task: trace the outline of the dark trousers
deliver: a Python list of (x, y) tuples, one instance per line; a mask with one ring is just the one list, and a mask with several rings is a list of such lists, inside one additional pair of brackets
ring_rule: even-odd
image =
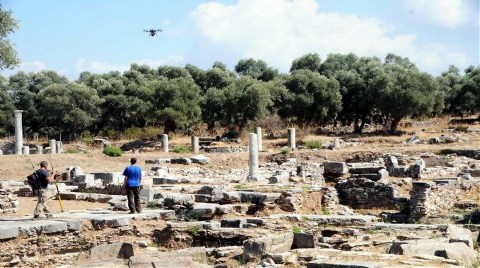
[(142, 210), (139, 193), (140, 193), (140, 187), (126, 187), (127, 196), (128, 200), (128, 205), (130, 212), (134, 213), (136, 210), (139, 214)]

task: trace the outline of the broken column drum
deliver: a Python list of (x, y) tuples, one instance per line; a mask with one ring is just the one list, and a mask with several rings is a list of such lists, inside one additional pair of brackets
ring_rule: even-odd
[(192, 149), (193, 153), (198, 153), (199, 151), (199, 137), (193, 136), (192, 135), (191, 141), (192, 145)]
[(50, 153), (52, 154), (56, 154), (57, 152), (56, 148), (57, 149), (56, 143), (57, 144), (55, 139), (50, 139), (52, 140), (49, 140)]
[(22, 114), (23, 110), (14, 110), (15, 122), (15, 153), (18, 155), (22, 154), (23, 142), (23, 135), (22, 118)]
[(168, 136), (167, 134), (163, 134), (162, 137), (162, 145), (164, 152), (168, 152), (169, 151), (168, 147), (169, 145)]

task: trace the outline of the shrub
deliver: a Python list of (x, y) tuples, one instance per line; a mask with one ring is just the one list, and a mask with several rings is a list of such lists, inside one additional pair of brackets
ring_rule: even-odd
[(284, 154), (289, 154), (291, 152), (291, 148), (289, 147), (285, 147), (281, 149), (281, 153)]
[(84, 143), (88, 146), (93, 146), (94, 144), (94, 139), (93, 135), (92, 135), (88, 132), (83, 132), (78, 139), (79, 141)]
[(233, 188), (238, 191), (245, 190), (248, 188), (245, 184), (236, 184)]
[(187, 233), (194, 237), (199, 235), (200, 231), (200, 226), (190, 226), (189, 228), (188, 226)]
[(454, 130), (458, 132), (468, 132), (468, 128), (470, 127), (467, 126), (456, 126)]
[(150, 201), (147, 203), (147, 207), (150, 208), (159, 208), (162, 206), (156, 201)]
[(173, 146), (172, 151), (175, 153), (186, 153), (190, 152), (190, 148), (186, 145), (175, 145), (177, 146)]
[(121, 149), (115, 146), (108, 146), (104, 148), (103, 153), (111, 157), (116, 157), (121, 156), (123, 152), (122, 151)]
[(295, 233), (301, 233), (302, 231), (302, 230), (299, 226), (295, 225), (292, 227), (292, 232)]
[(307, 141), (305, 142), (305, 146), (310, 149), (322, 149), (322, 142), (318, 140), (315, 140), (311, 141)]

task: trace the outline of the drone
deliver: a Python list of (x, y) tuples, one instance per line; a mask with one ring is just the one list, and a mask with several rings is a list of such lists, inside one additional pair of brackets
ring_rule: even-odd
[(158, 32), (162, 32), (162, 29), (146, 29), (142, 31), (147, 32), (148, 32), (151, 37), (156, 36)]

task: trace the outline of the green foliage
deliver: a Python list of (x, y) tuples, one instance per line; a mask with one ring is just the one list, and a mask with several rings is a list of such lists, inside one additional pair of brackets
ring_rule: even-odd
[(468, 132), (468, 128), (470, 127), (467, 126), (458, 126), (454, 128), (455, 131), (462, 132)]
[(247, 59), (241, 59), (235, 67), (235, 71), (241, 75), (245, 76), (249, 76), (255, 79), (261, 80), (267, 82), (273, 80), (278, 73), (278, 71), (272, 68), (267, 66), (265, 62), (261, 60), (256, 60), (252, 58)]
[(92, 135), (87, 131), (86, 132), (82, 132), (79, 138), (78, 137), (78, 141), (85, 143), (88, 146), (93, 146), (94, 144), (94, 136)]
[(121, 149), (115, 146), (106, 146), (103, 151), (104, 154), (109, 156), (112, 157), (116, 157), (121, 156), (123, 152), (122, 151)]
[(41, 245), (45, 244), (48, 240), (48, 238), (46, 234), (42, 233), (43, 234), (38, 235), (37, 239), (37, 243), (40, 245)]
[(142, 128), (136, 127), (131, 127), (124, 130), (122, 134), (122, 138), (130, 140), (135, 140), (144, 139), (149, 140), (156, 139), (163, 134), (163, 128), (159, 127), (154, 127), (153, 126), (149, 127)]
[(313, 72), (319, 72), (321, 68), (321, 60), (318, 54), (316, 53), (311, 53), (303, 56), (299, 58), (294, 60), (290, 69), (290, 73), (291, 72), (304, 69), (305, 70), (309, 70)]
[(177, 153), (187, 153), (191, 151), (189, 146), (188, 146), (184, 144), (179, 144), (181, 145), (177, 145), (173, 146), (172, 151), (172, 152)]
[(238, 191), (245, 190), (249, 188), (244, 184), (235, 184), (233, 188)]
[(299, 226), (295, 225), (292, 227), (292, 232), (295, 233), (302, 233), (302, 230)]
[(83, 153), (82, 152), (79, 148), (72, 148), (74, 149), (70, 149), (66, 150), (66, 153), (73, 154)]
[(149, 247), (159, 247), (160, 246), (157, 242), (153, 242), (149, 244)]
[(187, 229), (187, 232), (190, 236), (195, 237), (199, 235), (200, 233), (201, 227), (197, 225), (193, 226), (189, 226)]
[(293, 72), (285, 84), (289, 91), (284, 102), (284, 106), (279, 109), (279, 115), (284, 118), (297, 124), (303, 127), (315, 124), (325, 124), (334, 119), (341, 109), (341, 100), (340, 87), (338, 81), (333, 78), (328, 78), (315, 72), (308, 70), (302, 69)]
[(314, 140), (310, 141), (306, 141), (305, 143), (305, 146), (310, 149), (322, 149), (322, 142), (318, 140)]
[(160, 204), (156, 201), (150, 201), (147, 203), (147, 207), (150, 208), (157, 208), (161, 207)]
[(10, 68), (10, 69), (19, 63), (14, 46), (6, 37), (9, 34), (13, 33), (18, 28), (18, 24), (16, 20), (12, 17), (11, 12), (3, 9), (1, 5), (0, 6), (0, 66), (0, 70)]
[(329, 212), (327, 207), (323, 206), (322, 206), (321, 210), (322, 208), (322, 214), (325, 215), (330, 215), (330, 212)]
[(284, 154), (284, 155), (292, 153), (291, 152), (291, 148), (289, 147), (283, 147), (280, 152), (280, 153)]

